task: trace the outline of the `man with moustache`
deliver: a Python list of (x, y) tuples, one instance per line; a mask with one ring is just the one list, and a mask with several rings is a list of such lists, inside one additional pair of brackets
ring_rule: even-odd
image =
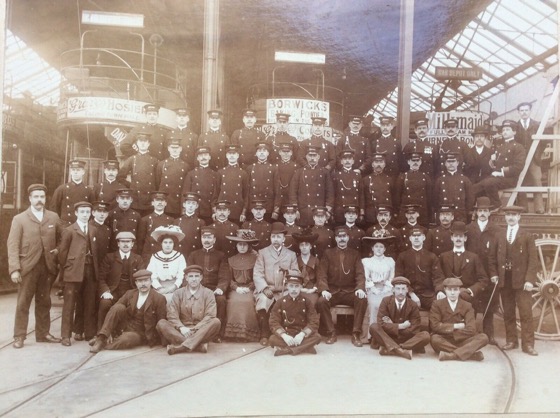
[(13, 218), (7, 242), (8, 262), (8, 269), (12, 282), (18, 284), (18, 292), (15, 317), (13, 347), (17, 349), (22, 348), (26, 339), (30, 304), (35, 297), (35, 338), (37, 342), (59, 343), (61, 340), (50, 334), (50, 311), (51, 305), (50, 292), (51, 284), (57, 274), (57, 242), (61, 232), (60, 227), (60, 219), (56, 213), (45, 209), (47, 187), (42, 184), (32, 184), (27, 189), (30, 205), (28, 209)]
[(107, 202), (109, 205), (109, 210), (114, 209), (117, 205), (116, 200), (117, 190), (126, 187), (123, 183), (117, 181), (117, 177), (119, 169), (119, 165), (118, 161), (112, 160), (103, 161), (103, 180), (99, 183), (95, 184), (93, 188), (94, 198), (97, 201)]
[[(363, 120), (361, 116), (355, 115), (351, 115), (348, 123), (348, 127), (336, 144), (336, 153), (339, 157), (343, 150), (352, 150), (354, 153), (354, 159), (352, 169), (356, 171), (363, 176), (371, 171), (372, 155), (371, 143), (369, 139), (360, 135), (360, 132), (363, 126)], [(340, 168), (341, 162), (339, 158), (338, 163)]]
[(416, 121), (414, 131), (417, 138), (410, 138), (409, 142), (403, 146), (403, 155), (409, 155), (413, 153), (421, 154), (422, 160), (419, 170), (431, 178), (434, 178), (435, 168), (435, 160), (438, 154), (438, 150), (437, 146), (431, 144), (428, 138), (428, 119), (423, 118)]
[(252, 109), (245, 109), (243, 112), (243, 121), (244, 127), (234, 131), (231, 137), (231, 144), (238, 146), (239, 154), (239, 163), (243, 169), (244, 168), (256, 162), (256, 157), (254, 152), (256, 148), (257, 143), (265, 141), (266, 139), (265, 133), (255, 127), (257, 116), (256, 112)]

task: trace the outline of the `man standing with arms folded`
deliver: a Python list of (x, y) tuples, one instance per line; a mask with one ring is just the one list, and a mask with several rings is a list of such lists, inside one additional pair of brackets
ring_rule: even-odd
[(45, 209), (47, 187), (41, 184), (33, 184), (28, 187), (30, 207), (23, 213), (16, 215), (13, 219), (7, 243), (9, 273), (12, 281), (18, 284), (18, 295), (16, 309), (14, 331), (14, 348), (22, 348), (26, 337), (31, 300), (35, 297), (35, 310), (36, 342), (44, 342), (59, 343), (60, 339), (50, 335), (50, 311), (51, 305), (50, 292), (51, 282), (57, 275), (56, 257), (58, 253), (56, 249), (57, 239), (60, 234), (60, 219), (56, 213)]

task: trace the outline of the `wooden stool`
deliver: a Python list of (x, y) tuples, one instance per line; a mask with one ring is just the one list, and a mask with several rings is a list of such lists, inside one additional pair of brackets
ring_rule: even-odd
[(330, 309), (331, 314), (333, 323), (334, 324), (336, 325), (337, 321), (337, 316), (340, 315), (354, 315), (354, 308), (346, 305), (336, 305)]

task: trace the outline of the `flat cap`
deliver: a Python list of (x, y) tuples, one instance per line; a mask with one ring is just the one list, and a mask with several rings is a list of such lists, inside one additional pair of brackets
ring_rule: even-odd
[(204, 269), (200, 266), (195, 264), (187, 266), (184, 270), (184, 273), (187, 274), (190, 272), (196, 272), (202, 274), (203, 274)]
[(151, 271), (144, 269), (136, 271), (133, 275), (133, 278), (134, 280), (150, 278), (151, 280), (152, 273)]
[(458, 278), (452, 277), (450, 278), (446, 278), (443, 282), (443, 286), (446, 287), (461, 287), (463, 286), (463, 282)]

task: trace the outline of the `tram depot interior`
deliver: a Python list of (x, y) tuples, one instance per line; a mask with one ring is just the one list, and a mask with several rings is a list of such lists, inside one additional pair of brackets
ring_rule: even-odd
[[(257, 111), (257, 125), (267, 133), (272, 129), (277, 111), (303, 115), (292, 123), (291, 132), (301, 140), (309, 135), (309, 117), (318, 103), (327, 103), (328, 135), (333, 141), (347, 127), (349, 115), (367, 115), (366, 122), (378, 126), (381, 114), (396, 117), (394, 133), (405, 145), (416, 121), (426, 116), (430, 121), (429, 137), (435, 142), (444, 135), (443, 121), (453, 116), (460, 119), (460, 135), (472, 145), (471, 131), (481, 122), (492, 126), (496, 135), (503, 119), (518, 120), (517, 104), (531, 102), (533, 119), (542, 120), (553, 136), (558, 133), (558, 100), (553, 96), (559, 73), (557, 0), (280, 0), (3, 0), (4, 7), (3, 61), (2, 188), (0, 207), (0, 289), (0, 298), (16, 291), (8, 276), (6, 242), (12, 217), (28, 207), (26, 188), (33, 183), (43, 183), (48, 187), (47, 201), (57, 186), (68, 180), (67, 162), (75, 157), (87, 161), (87, 183), (93, 185), (103, 177), (102, 161), (119, 153), (118, 142), (133, 128), (143, 123), (142, 103), (159, 103), (162, 126), (171, 129), (176, 122), (173, 110), (184, 105), (190, 109), (190, 127), (196, 134), (208, 130), (206, 112), (214, 107), (223, 110), (223, 130), (228, 134), (242, 127), (242, 110), (250, 106)], [(555, 249), (560, 247), (559, 178), (560, 142), (552, 138), (546, 154), (547, 163), (543, 175), (545, 213), (535, 215), (531, 200), (525, 221), (538, 238), (557, 240)], [(314, 62), (290, 62), (279, 59), (279, 51), (299, 53)], [(560, 339), (558, 322), (543, 330), (544, 341)], [(521, 396), (518, 407), (507, 412), (530, 412), (538, 410)], [(383, 413), (425, 412), (418, 401), (413, 410), (384, 408)], [(541, 356), (556, 362), (558, 347), (550, 345)], [(558, 314), (544, 319), (551, 322), (560, 312), (559, 298), (549, 305)], [(519, 373), (531, 373), (525, 361), (515, 364)], [(296, 414), (295, 410), (280, 408), (269, 413)], [(558, 251), (544, 263), (557, 266)], [(11, 325), (11, 312), (0, 311), (0, 315)], [(560, 274), (551, 270), (549, 277), (558, 285)], [(507, 204), (511, 191), (502, 194), (502, 203)], [(455, 409), (435, 409), (434, 413), (456, 412)], [(310, 113), (297, 108), (303, 102), (309, 106)], [(498, 412), (489, 399), (487, 412)], [(518, 384), (516, 397), (527, 384)], [(348, 413), (371, 413), (350, 408)], [(229, 413), (249, 413), (242, 408)], [(329, 413), (304, 410), (304, 414)], [(554, 406), (541, 412), (555, 412)]]

